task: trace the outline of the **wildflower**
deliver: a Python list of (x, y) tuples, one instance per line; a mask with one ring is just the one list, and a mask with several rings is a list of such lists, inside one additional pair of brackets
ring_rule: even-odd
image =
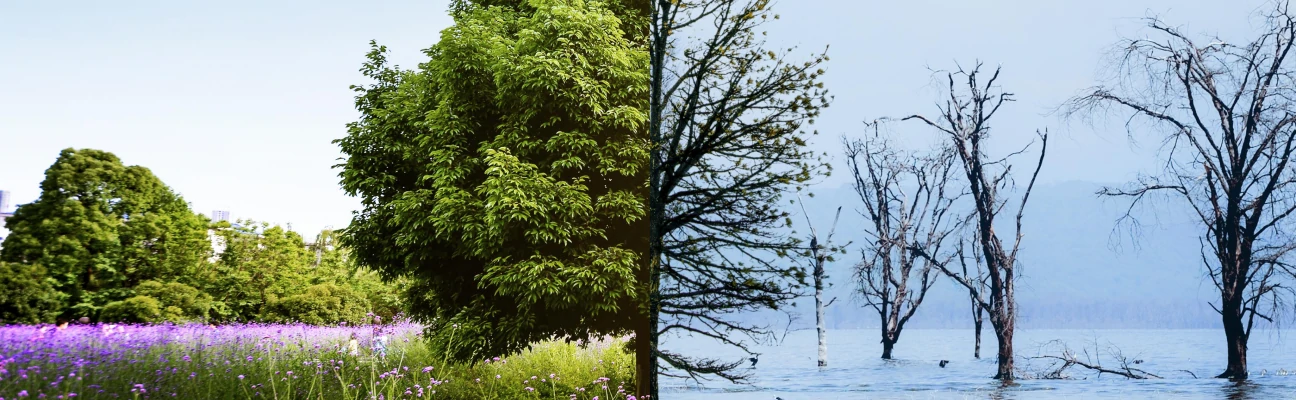
[(534, 390), (534, 388), (530, 387), (526, 387), (525, 389), (529, 392), (535, 391)]
[(432, 371), (434, 367), (430, 366), (426, 366), (428, 367), (424, 367), (422, 370), (423, 373), (428, 373)]
[(500, 377), (502, 376), (497, 374), (496, 377), (498, 379), (502, 378)]
[(246, 377), (243, 375), (238, 375), (237, 379), (242, 380)]
[(28, 397), (28, 393), (26, 390), (22, 390), (17, 393), (18, 397)]

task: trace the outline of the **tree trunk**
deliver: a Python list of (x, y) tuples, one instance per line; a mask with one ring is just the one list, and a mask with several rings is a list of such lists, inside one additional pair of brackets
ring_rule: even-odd
[(980, 359), (980, 355), (983, 320), (983, 310), (975, 303), (973, 303), (974, 327), (975, 342), (974, 349), (974, 358)]
[(998, 344), (998, 365), (997, 374), (994, 379), (1004, 380), (1008, 381), (1013, 380), (1013, 371), (1014, 367), (1012, 337), (1013, 337), (1013, 325), (996, 326), (995, 331)]
[(892, 351), (895, 343), (895, 341), (885, 339), (881, 342), (883, 343), (883, 348), (882, 359), (888, 360), (893, 359), (892, 355)]
[(818, 367), (827, 367), (827, 353), (825, 319), (825, 314), (823, 299), (822, 266), (816, 267), (815, 286), (816, 320), (818, 343)]
[(1242, 319), (1241, 303), (1233, 301), (1225, 302), (1221, 314), (1226, 338), (1227, 346), (1228, 362), (1226, 370), (1216, 378), (1222, 378), (1240, 380), (1248, 378), (1246, 354), (1248, 338), (1246, 334)]

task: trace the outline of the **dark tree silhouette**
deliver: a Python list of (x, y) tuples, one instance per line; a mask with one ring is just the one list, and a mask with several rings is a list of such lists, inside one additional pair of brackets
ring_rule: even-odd
[(656, 329), (653, 343), (660, 375), (700, 378), (716, 376), (738, 382), (747, 376), (734, 370), (745, 362), (697, 358), (656, 348), (656, 335), (675, 333), (708, 337), (751, 353), (746, 339), (761, 341), (772, 333), (768, 326), (738, 322), (730, 317), (735, 313), (779, 308), (802, 295), (806, 273), (802, 267), (790, 266), (789, 258), (804, 256), (805, 245), (783, 229), (792, 223), (788, 213), (777, 206), (785, 194), (803, 189), (825, 164), (806, 148), (804, 125), (812, 122), (829, 100), (818, 79), (825, 56), (817, 55), (805, 63), (786, 61), (787, 53), (768, 50), (757, 28), (771, 16), (767, 0), (725, 0), (697, 1), (657, 0), (654, 5), (650, 28), (651, 75), (649, 129), (652, 145), (650, 188), (650, 257), (654, 262), (650, 281), (659, 285), (649, 294), (651, 323)]
[[(1132, 139), (1135, 119), (1148, 120), (1164, 141), (1161, 173), (1141, 176), (1126, 188), (1104, 188), (1099, 194), (1131, 198), (1130, 210), (1153, 194), (1163, 194), (1187, 204), (1203, 228), (1202, 259), (1220, 295), (1219, 305), (1210, 304), (1221, 315), (1227, 343), (1227, 368), (1218, 378), (1247, 378), (1247, 343), (1256, 318), (1271, 321), (1292, 290), (1278, 281), (1296, 272), (1286, 259), (1296, 245), (1289, 224), (1296, 207), (1296, 175), (1290, 162), (1296, 143), (1296, 89), (1288, 59), (1296, 38), (1296, 20), (1283, 2), (1264, 15), (1265, 27), (1255, 40), (1238, 46), (1213, 37), (1204, 45), (1154, 16), (1147, 19), (1155, 38), (1124, 40), (1119, 45), (1118, 78), (1113, 85), (1096, 87), (1071, 100), (1064, 109), (1066, 114), (1091, 116), (1113, 108), (1132, 114), (1126, 124)], [(1128, 212), (1119, 222), (1137, 225), (1137, 220)]]
[[(1013, 341), (1017, 312), (1014, 292), (1017, 275), (1017, 255), (1023, 236), (1021, 220), (1031, 191), (1042, 166), (1047, 145), (1047, 131), (1037, 133), (1041, 140), (1040, 157), (1021, 197), (1016, 216), (1016, 236), (1010, 247), (1006, 247), (995, 230), (995, 222), (1008, 201), (998, 192), (1012, 184), (1010, 158), (1026, 150), (1017, 151), (999, 159), (990, 159), (983, 146), (990, 133), (989, 121), (1004, 103), (1012, 100), (1012, 94), (998, 90), (995, 83), (999, 76), (999, 68), (982, 86), (978, 81), (980, 66), (980, 62), (970, 71), (960, 70), (947, 74), (950, 98), (942, 105), (938, 105), (940, 116), (934, 119), (919, 115), (908, 116), (903, 120), (918, 120), (943, 133), (961, 164), (975, 211), (969, 218), (985, 269), (985, 278), (988, 283), (988, 291), (978, 291), (980, 277), (953, 271), (945, 260), (931, 250), (916, 244), (909, 247), (916, 255), (931, 260), (945, 274), (978, 296), (977, 303), (987, 313), (998, 342), (998, 367), (995, 379), (1012, 380), (1014, 376)], [(956, 78), (965, 81), (966, 95), (960, 95)]]
[(920, 156), (898, 150), (884, 138), (876, 134), (877, 124), (873, 124), (875, 133), (872, 138), (851, 140), (843, 138), (847, 162), (853, 177), (852, 185), (863, 204), (861, 212), (868, 222), (863, 228), (863, 233), (869, 240), (861, 250), (862, 260), (854, 268), (858, 294), (865, 304), (878, 312), (883, 347), (882, 358), (889, 359), (906, 323), (915, 313), (936, 281), (939, 271), (934, 264), (949, 262), (949, 257), (938, 260), (919, 257), (907, 249), (915, 245), (932, 254), (942, 254), (943, 243), (957, 228), (957, 218), (949, 211), (961, 194), (946, 192), (953, 177), (954, 155), (949, 151), (939, 151), (929, 156)]

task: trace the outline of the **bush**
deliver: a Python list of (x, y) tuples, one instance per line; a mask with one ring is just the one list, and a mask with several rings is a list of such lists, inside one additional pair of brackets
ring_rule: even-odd
[(144, 281), (134, 289), (137, 295), (150, 297), (156, 299), (162, 308), (162, 319), (171, 322), (182, 322), (206, 320), (213, 303), (211, 296), (185, 284), (174, 282), (164, 284), (154, 281)]
[(100, 320), (104, 322), (149, 323), (154, 323), (163, 321), (162, 306), (157, 299), (147, 296), (135, 296), (122, 301), (116, 301), (106, 304), (100, 312)]
[(367, 300), (346, 287), (327, 283), (310, 286), (303, 293), (286, 297), (269, 305), (263, 319), (274, 322), (299, 322), (315, 325), (335, 324), (341, 322), (360, 323), (365, 322), (369, 304)]
[(62, 307), (63, 295), (56, 291), (47, 277), (46, 271), (43, 266), (0, 262), (0, 323), (32, 323), (53, 322)]

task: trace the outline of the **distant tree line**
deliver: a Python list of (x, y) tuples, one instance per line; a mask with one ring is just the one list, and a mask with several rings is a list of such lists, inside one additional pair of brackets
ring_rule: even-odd
[(38, 200), (20, 206), (6, 224), (11, 234), (0, 246), (0, 323), (45, 323), (85, 319), (102, 322), (192, 322), (215, 323), (258, 321), (322, 324), (366, 321), (368, 312), (389, 317), (401, 312), (403, 305), (396, 293), (404, 280), (383, 281), (377, 274), (355, 263), (346, 248), (338, 245), (333, 231), (325, 231), (309, 246), (298, 233), (257, 221), (214, 222), (190, 210), (186, 202), (143, 166), (126, 166), (110, 152), (90, 149), (66, 149), (47, 171)]

